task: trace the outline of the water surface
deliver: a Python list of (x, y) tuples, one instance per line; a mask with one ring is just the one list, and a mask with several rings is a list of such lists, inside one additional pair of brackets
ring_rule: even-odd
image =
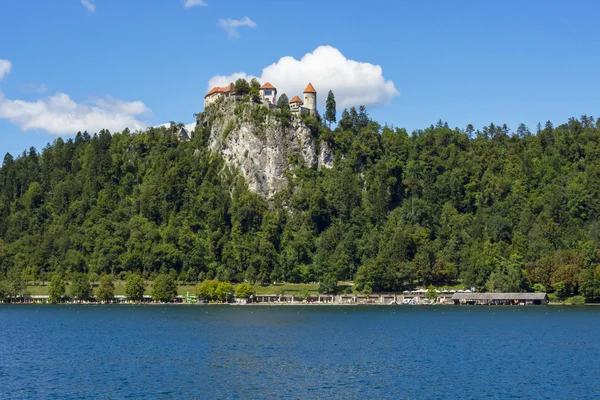
[(341, 398), (421, 399), (600, 398), (600, 307), (503, 307), (311, 306), (100, 306), (0, 305), (0, 398), (16, 399), (153, 398), (203, 399), (222, 398)]

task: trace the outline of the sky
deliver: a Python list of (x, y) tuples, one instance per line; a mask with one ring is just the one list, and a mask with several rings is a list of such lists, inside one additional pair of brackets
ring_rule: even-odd
[(514, 131), (521, 122), (534, 129), (538, 122), (552, 121), (555, 125), (585, 114), (600, 117), (600, 1), (594, 0), (552, 1), (478, 1), (306, 0), (299, 2), (272, 0), (59, 0), (0, 0), (0, 153), (17, 155), (32, 146), (40, 150), (58, 137), (71, 138), (78, 131), (97, 132), (104, 127), (113, 132), (126, 128), (138, 130), (172, 121), (192, 124), (194, 114), (203, 110), (203, 96), (213, 85), (222, 85), (238, 77), (258, 77), (262, 84), (267, 80), (291, 98), (311, 82), (318, 92), (318, 108), (323, 112), (327, 92), (332, 89), (337, 99), (338, 119), (343, 107), (366, 105), (370, 116), (378, 122), (413, 130), (427, 127), (441, 119), (453, 127), (465, 128), (468, 123), (480, 128), (491, 123), (505, 124)]

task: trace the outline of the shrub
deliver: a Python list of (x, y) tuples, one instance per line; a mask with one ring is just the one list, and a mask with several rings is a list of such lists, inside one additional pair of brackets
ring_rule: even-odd
[(230, 120), (225, 129), (222, 136), (223, 138), (223, 142), (226, 142), (229, 134), (232, 130), (234, 126), (234, 120)]
[(570, 298), (568, 298), (565, 302), (565, 304), (574, 305), (584, 305), (585, 303), (585, 299), (583, 296), (579, 295), (578, 296), (574, 296)]

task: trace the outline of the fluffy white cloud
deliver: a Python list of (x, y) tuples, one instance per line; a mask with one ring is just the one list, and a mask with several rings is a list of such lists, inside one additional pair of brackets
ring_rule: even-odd
[(8, 75), (11, 69), (12, 65), (10, 61), (8, 60), (0, 59), (0, 80), (1, 80), (6, 76)]
[[(307, 53), (299, 60), (289, 56), (283, 57), (276, 62), (264, 68), (260, 77), (256, 78), (262, 83), (269, 82), (277, 88), (278, 94), (286, 93), (289, 99), (297, 94), (302, 98), (302, 93), (307, 84), (311, 82), (319, 94), (318, 99), (319, 107), (324, 105), (328, 91), (332, 90), (335, 94), (338, 111), (342, 108), (361, 105), (372, 106), (386, 104), (394, 97), (400, 95), (393, 82), (384, 78), (381, 66), (347, 59), (338, 49), (330, 46), (320, 46), (311, 53)], [(244, 72), (238, 72), (228, 76), (220, 75), (215, 76), (209, 80), (208, 89), (217, 86), (224, 86), (240, 78), (251, 79), (255, 77)]]
[(0, 91), (0, 118), (3, 118), (20, 127), (21, 130), (43, 130), (53, 134), (72, 134), (80, 131), (97, 132), (102, 129), (107, 129), (113, 132), (122, 130), (127, 127), (131, 130), (143, 130), (148, 126), (144, 123), (138, 120), (138, 117), (151, 112), (142, 101), (128, 102), (112, 98), (96, 99), (88, 104), (76, 103), (66, 94), (61, 93), (31, 102), (27, 101), (6, 99)]
[(203, 0), (185, 0), (184, 3), (184, 7), (186, 8), (190, 8), (196, 6), (207, 6), (206, 2)]
[(252, 20), (246, 16), (239, 20), (229, 18), (227, 19), (219, 19), (218, 26), (219, 27), (224, 30), (228, 33), (229, 37), (236, 38), (234, 37), (239, 37), (238, 28), (243, 27), (255, 28), (258, 25)]
[(87, 0), (81, 0), (81, 4), (91, 13), (94, 13), (96, 9), (96, 7), (91, 1)]

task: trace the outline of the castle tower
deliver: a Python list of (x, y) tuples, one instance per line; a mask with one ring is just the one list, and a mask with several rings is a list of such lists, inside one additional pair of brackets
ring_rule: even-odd
[(264, 84), (259, 88), (259, 92), (262, 100), (269, 103), (274, 105), (276, 101), (276, 97), (277, 91), (275, 87), (271, 84), (268, 82)]
[(304, 92), (304, 98), (303, 107), (308, 109), (311, 115), (316, 115), (317, 93), (314, 87), (313, 87), (311, 83), (309, 83), (305, 89)]

